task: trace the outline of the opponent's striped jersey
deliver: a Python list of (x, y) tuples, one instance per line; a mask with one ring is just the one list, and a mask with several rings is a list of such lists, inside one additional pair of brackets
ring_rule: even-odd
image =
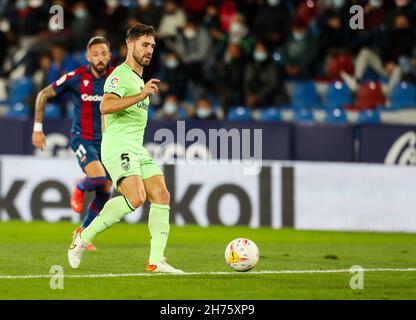
[(114, 67), (110, 67), (106, 73), (106, 75), (100, 78), (96, 78), (92, 73), (90, 64), (79, 68), (64, 75), (52, 84), (53, 89), (58, 95), (67, 90), (71, 90), (74, 100), (74, 117), (71, 130), (71, 135), (79, 135), (82, 139), (100, 141), (101, 139), (101, 122), (100, 103), (102, 99), (104, 85), (106, 79), (114, 69)]

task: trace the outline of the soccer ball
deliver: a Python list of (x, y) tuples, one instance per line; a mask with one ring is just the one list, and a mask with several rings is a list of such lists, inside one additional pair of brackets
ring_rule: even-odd
[(259, 250), (256, 244), (252, 241), (248, 239), (244, 238), (238, 238), (231, 241), (227, 246), (225, 252), (225, 258), (226, 262), (233, 270), (238, 271), (246, 271), (250, 270), (255, 267), (258, 262), (259, 258)]

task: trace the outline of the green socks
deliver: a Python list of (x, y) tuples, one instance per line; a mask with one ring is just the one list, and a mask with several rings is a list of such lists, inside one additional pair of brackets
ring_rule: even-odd
[[(164, 251), (166, 246), (170, 228), (169, 223), (169, 205), (151, 204), (150, 209), (148, 225), (151, 237), (150, 246), (150, 251), (149, 264), (155, 264), (161, 261), (164, 256)], [(122, 196), (118, 196), (108, 201), (98, 216), (93, 220), (89, 226), (82, 231), (81, 237), (86, 246), (93, 240), (95, 236), (121, 220), (126, 215), (134, 211), (134, 209), (128, 202), (126, 198)]]
[(89, 244), (97, 234), (103, 231), (119, 221), (126, 215), (136, 210), (128, 203), (127, 199), (123, 196), (118, 196), (107, 201), (102, 210), (97, 217), (93, 220), (89, 226), (82, 231), (81, 238), (85, 244)]
[(148, 225), (150, 233), (151, 238), (150, 251), (149, 264), (155, 264), (159, 262), (163, 259), (164, 255), (164, 251), (166, 246), (170, 228), (169, 223), (169, 205), (151, 204), (150, 209)]

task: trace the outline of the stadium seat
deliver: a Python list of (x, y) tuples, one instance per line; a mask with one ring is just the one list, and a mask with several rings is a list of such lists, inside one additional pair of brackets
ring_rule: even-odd
[(325, 112), (325, 122), (329, 123), (338, 124), (343, 123), (347, 123), (348, 121), (346, 111), (345, 113), (344, 109), (339, 108), (335, 108), (333, 109), (327, 109)]
[(9, 103), (13, 105), (19, 102), (23, 103), (27, 103), (27, 99), (28, 99), (32, 91), (33, 87), (33, 81), (31, 78), (27, 77), (22, 77), (11, 82), (10, 87), (9, 99)]
[(148, 112), (148, 120), (153, 120), (155, 116), (155, 112), (156, 114), (154, 107), (150, 106), (149, 105)]
[(393, 89), (390, 98), (391, 106), (390, 104), (390, 109), (397, 109), (409, 107), (416, 107), (416, 90), (414, 85), (407, 82), (403, 81), (396, 85)]
[(340, 81), (336, 81), (329, 84), (328, 85), (327, 91), (325, 95), (325, 107), (328, 109), (332, 109), (345, 107), (347, 105), (351, 105), (352, 103), (351, 93), (350, 90), (346, 84)]
[(282, 118), (280, 110), (277, 110), (279, 109), (272, 107), (268, 107), (270, 108), (262, 109), (260, 112), (260, 116), (258, 120), (260, 122), (277, 123), (282, 121)]
[(314, 116), (313, 112), (309, 109), (305, 108), (301, 109), (294, 110), (293, 119), (294, 122), (310, 122), (314, 121)]
[(61, 107), (57, 104), (53, 103), (49, 103), (45, 105), (44, 116), (45, 120), (47, 118), (56, 119), (61, 117), (62, 113)]
[(358, 123), (361, 124), (379, 124), (381, 123), (381, 119), (379, 110), (364, 110), (359, 113), (358, 119)]
[(178, 110), (178, 119), (181, 120), (185, 120), (189, 119), (189, 115), (185, 108), (183, 107), (179, 107)]
[(239, 107), (232, 107), (229, 111), (227, 118), (228, 121), (237, 122), (248, 122), (252, 120), (251, 113), (249, 109), (245, 107), (241, 106), (237, 106)]
[(360, 85), (357, 93), (356, 108), (357, 110), (374, 109), (378, 107), (385, 104), (385, 98), (381, 86), (379, 82), (375, 82), (368, 82)]
[(72, 56), (73, 59), (78, 66), (81, 66), (85, 65), (89, 63), (86, 57), (86, 52), (84, 51), (76, 51)]
[(29, 107), (25, 104), (20, 102), (16, 103), (15, 103), (9, 106), (6, 113), (6, 117), (13, 118), (25, 118), (29, 117), (30, 113)]
[(317, 108), (321, 107), (321, 103), (319, 95), (314, 81), (297, 81), (295, 84), (292, 99), (294, 109), (298, 109), (299, 107), (304, 108)]

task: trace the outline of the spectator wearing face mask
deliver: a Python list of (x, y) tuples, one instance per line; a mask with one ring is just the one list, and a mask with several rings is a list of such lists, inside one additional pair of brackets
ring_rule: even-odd
[(228, 30), (224, 35), (222, 39), (222, 44), (224, 52), (228, 44), (232, 43), (236, 44), (240, 46), (244, 55), (250, 56), (255, 42), (255, 38), (250, 32), (249, 28), (246, 23), (245, 16), (239, 13), (235, 13), (231, 18)]
[(408, 0), (394, 0), (394, 4), (390, 9), (387, 17), (385, 21), (385, 25), (386, 29), (392, 29), (394, 25), (395, 17), (400, 14), (406, 14), (408, 18), (411, 25), (412, 30), (416, 32), (416, 8), (414, 4), (414, 1)]
[(226, 113), (230, 107), (244, 104), (244, 92), (240, 89), (244, 87), (244, 77), (247, 60), (238, 44), (230, 43), (227, 48), (222, 61), (217, 64), (218, 71), (217, 85), (216, 91), (221, 105), (225, 109)]
[(155, 119), (172, 120), (177, 120), (179, 119), (178, 112), (179, 109), (178, 98), (176, 95), (172, 94), (168, 94), (165, 98), (162, 107), (156, 112)]
[(263, 42), (257, 40), (253, 54), (253, 62), (247, 65), (245, 73), (244, 84), (246, 99), (246, 105), (250, 108), (255, 108), (268, 107), (277, 103), (283, 96), (283, 83), (281, 83), (277, 68), (271, 59), (267, 48)]
[(175, 40), (175, 50), (181, 62), (186, 70), (188, 77), (189, 90), (191, 94), (197, 96), (202, 92), (205, 79), (205, 76), (203, 72), (203, 65), (208, 58), (210, 51), (211, 43), (211, 39), (207, 31), (201, 26), (198, 23), (194, 18), (189, 18), (181, 33), (178, 34)]
[(159, 89), (162, 95), (162, 96), (171, 94), (176, 96), (181, 100), (183, 99), (186, 87), (186, 83), (187, 79), (186, 71), (179, 59), (176, 53), (174, 51), (170, 52), (167, 52), (162, 60), (164, 65), (161, 79), (161, 83), (159, 85)]
[(93, 14), (98, 14), (98, 18), (94, 22), (100, 27), (106, 28), (111, 38), (116, 38), (118, 43), (111, 43), (111, 46), (114, 47), (118, 46), (120, 42), (124, 42), (124, 38), (125, 30), (123, 29), (123, 25), (120, 21), (126, 21), (129, 14), (128, 10), (125, 6), (121, 5), (118, 0), (105, 0), (106, 6), (101, 10)]
[(339, 51), (344, 50), (349, 39), (349, 33), (350, 29), (349, 22), (349, 7), (347, 5), (345, 0), (331, 0), (331, 6), (324, 10), (320, 16), (317, 23), (320, 31), (318, 40), (319, 42), (319, 57), (325, 57), (332, 51)]
[(311, 78), (314, 74), (318, 50), (317, 40), (303, 20), (298, 17), (294, 19), (292, 26), (292, 32), (283, 50), (283, 59), (286, 75), (293, 78)]
[(282, 0), (267, 0), (267, 4), (259, 8), (255, 17), (253, 31), (256, 38), (263, 38), (268, 48), (275, 48), (281, 46), (285, 42), (285, 38), (290, 29), (291, 18), (289, 10)]
[(10, 23), (10, 28), (12, 33), (17, 36), (34, 36), (42, 30), (46, 30), (47, 26), (48, 16), (48, 12), (43, 9), (44, 1), (40, 0), (18, 0), (16, 1), (10, 1), (10, 6), (12, 6), (10, 13), (9, 19)]
[(85, 45), (88, 41), (90, 36), (92, 25), (92, 19), (87, 7), (86, 3), (82, 1), (79, 1), (74, 4), (72, 12), (73, 12), (73, 18), (70, 24), (71, 35), (71, 39), (70, 44), (71, 44), (70, 51), (81, 51), (85, 50)]
[(216, 114), (211, 101), (206, 97), (202, 96), (197, 100), (195, 108), (195, 114), (194, 119), (201, 120), (218, 120), (218, 116)]
[(151, 0), (137, 0), (137, 6), (133, 11), (132, 16), (138, 20), (141, 23), (154, 26), (158, 26), (159, 25), (162, 13), (161, 9), (153, 4)]
[(384, 6), (383, 0), (368, 0), (363, 7), (364, 15), (363, 20), (364, 24), (363, 29), (358, 28), (358, 29), (351, 30), (351, 35), (350, 40), (348, 44), (348, 49), (355, 54), (363, 47), (371, 47), (375, 45), (379, 41), (382, 36), (382, 30), (385, 20), (387, 12)]
[(186, 16), (182, 8), (178, 5), (176, 0), (166, 0), (164, 4), (164, 9), (158, 29), (159, 35), (162, 39), (169, 39), (174, 37), (178, 32), (182, 28), (183, 28), (186, 22)]

